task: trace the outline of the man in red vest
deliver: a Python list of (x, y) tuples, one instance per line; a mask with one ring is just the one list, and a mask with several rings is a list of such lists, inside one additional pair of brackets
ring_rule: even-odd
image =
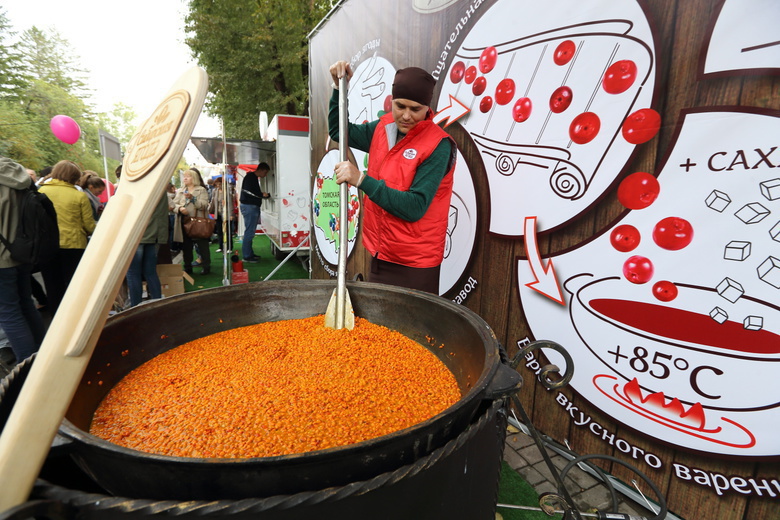
[[(417, 289), (438, 294), (440, 270), (444, 252), (456, 156), (456, 145), (443, 130), (432, 121), (433, 113), (430, 107), (435, 81), (429, 73), (420, 68), (410, 67), (397, 71), (392, 88), (392, 111), (377, 120), (361, 124), (349, 124), (348, 146), (370, 153), (367, 172), (362, 172), (349, 161), (337, 163), (335, 170), (337, 183), (347, 182), (364, 192), (363, 244), (372, 256), (369, 281)], [(339, 141), (337, 81), (345, 75), (349, 79), (352, 75), (351, 67), (343, 60), (330, 66), (334, 90), (331, 98), (328, 118), (330, 138)]]

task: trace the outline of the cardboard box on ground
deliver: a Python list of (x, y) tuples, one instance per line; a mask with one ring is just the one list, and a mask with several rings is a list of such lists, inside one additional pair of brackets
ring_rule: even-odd
[(186, 279), (189, 284), (194, 285), (194, 279), (188, 274), (184, 272), (181, 264), (157, 264), (157, 273), (160, 280), (163, 297), (168, 297), (184, 293), (184, 280)]

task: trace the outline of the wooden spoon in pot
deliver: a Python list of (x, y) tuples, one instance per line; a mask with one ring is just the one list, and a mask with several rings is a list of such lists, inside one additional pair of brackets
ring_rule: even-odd
[[(327, 307), (325, 317), (325, 324), (326, 328), (339, 329), (345, 328), (353, 330), (355, 321), (354, 311), (346, 286), (346, 266), (348, 251), (348, 194), (349, 186), (347, 182), (343, 182), (340, 186), (339, 207), (339, 244), (337, 282), (337, 286), (332, 295)], [(348, 161), (348, 139), (347, 80), (346, 75), (339, 79), (339, 162)]]

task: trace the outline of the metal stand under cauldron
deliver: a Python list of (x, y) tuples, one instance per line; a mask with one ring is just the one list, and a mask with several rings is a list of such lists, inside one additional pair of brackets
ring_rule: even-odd
[[(54, 520), (130, 520), (172, 516), (205, 518), (228, 517), (234, 520), (300, 520), (316, 518), (320, 520), (341, 520), (348, 518), (397, 519), (401, 518), (473, 520), (494, 518), (499, 476), (507, 425), (504, 400), (498, 399), (482, 407), (477, 418), (462, 433), (440, 448), (410, 464), (368, 480), (317, 491), (255, 499), (203, 501), (153, 500), (111, 496), (89, 479), (72, 461), (69, 455), (52, 451), (28, 502), (0, 515), (1, 520), (20, 520), (32, 517)], [(29, 363), (13, 371), (0, 390), (0, 414), (7, 414), (5, 403), (19, 391), (18, 387), (29, 369)]]
[[(109, 319), (59, 432), (64, 445), (52, 449), (28, 503), (0, 514), (0, 520), (28, 518), (37, 511), (41, 518), (89, 518), (100, 519), (169, 516), (223, 517), (273, 520), (367, 518), (412, 518), (493, 519), (506, 429), (506, 396), (519, 388), (523, 379), (501, 359), (500, 346), (491, 330), (476, 314), (447, 300), (410, 290), (367, 283), (355, 284), (349, 288), (356, 315), (401, 332), (426, 346), (428, 335), (447, 345), (448, 349), (431, 349), (454, 374), (463, 395), (460, 401), (434, 418), (397, 433), (342, 448), (289, 456), (239, 460), (210, 460), (154, 456), (118, 447), (86, 433), (92, 413), (102, 397), (127, 373), (155, 355), (197, 337), (258, 322), (307, 317), (321, 313), (320, 305), (332, 293), (332, 283), (325, 281), (279, 281), (219, 288), (191, 293), (134, 308)], [(32, 361), (19, 364), (0, 386), (0, 422), (7, 418)], [(103, 385), (85, 384), (99, 372)]]

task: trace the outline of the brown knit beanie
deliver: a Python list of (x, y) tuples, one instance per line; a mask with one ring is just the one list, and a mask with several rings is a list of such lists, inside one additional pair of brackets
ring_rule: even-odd
[(431, 101), (436, 80), (426, 71), (417, 67), (408, 67), (397, 71), (392, 88), (392, 99), (398, 98), (407, 99), (419, 103), (423, 105), (430, 106)]

